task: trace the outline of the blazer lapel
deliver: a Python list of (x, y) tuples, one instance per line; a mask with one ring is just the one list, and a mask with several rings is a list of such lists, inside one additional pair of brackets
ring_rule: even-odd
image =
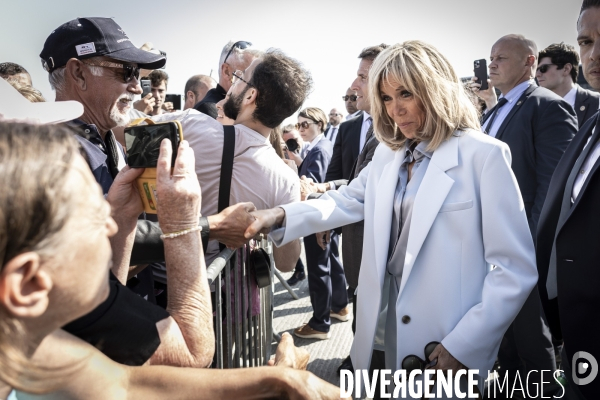
[(387, 223), (380, 224), (377, 229), (377, 237), (384, 240), (375, 240), (375, 262), (380, 277), (386, 267), (389, 245), (389, 239), (391, 232), (391, 225), (395, 192), (398, 182), (400, 166), (405, 156), (404, 151), (400, 150), (395, 152), (394, 157), (382, 170), (379, 181), (377, 185), (375, 200), (374, 221), (386, 221)]
[(436, 217), (454, 182), (445, 172), (458, 165), (458, 142), (460, 138), (454, 136), (445, 142), (434, 152), (422, 181), (415, 199), (407, 246), (406, 255), (399, 294), (400, 296), (412, 270), (420, 250)]
[(506, 129), (512, 118), (520, 109), (527, 99), (530, 94), (539, 86), (532, 84), (521, 96), (511, 110), (504, 120), (502, 124), (498, 130), (496, 135), (496, 139), (500, 139), (502, 135)]
[(364, 113), (361, 113), (361, 116), (355, 119), (352, 127), (352, 136), (354, 143), (351, 147), (352, 155), (352, 159), (356, 160), (360, 152), (360, 140), (362, 125), (364, 117)]

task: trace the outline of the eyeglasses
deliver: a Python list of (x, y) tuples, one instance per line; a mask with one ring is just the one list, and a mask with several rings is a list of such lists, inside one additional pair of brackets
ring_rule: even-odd
[(107, 68), (119, 68), (123, 69), (123, 79), (125, 83), (129, 83), (135, 76), (135, 79), (139, 79), (140, 71), (140, 67), (129, 64), (122, 64), (105, 61), (98, 61), (95, 63), (90, 62), (86, 62), (82, 60), (83, 63), (92, 66)]
[(344, 101), (348, 101), (349, 100), (353, 102), (356, 101), (358, 96), (356, 95), (344, 95), (346, 96), (342, 96), (342, 98)]
[(312, 122), (302, 121), (304, 122), (295, 124), (296, 129), (304, 128), (302, 129), (308, 129), (309, 125), (312, 124), (317, 124), (317, 122)]
[(342, 114), (338, 113), (331, 113), (329, 114), (330, 118), (332, 115), (333, 117), (338, 116), (342, 116)]
[(560, 66), (556, 64), (546, 64), (539, 66), (536, 70), (542, 74), (543, 74), (547, 72), (550, 66), (557, 66), (557, 69), (560, 69), (565, 66)]
[(253, 85), (244, 79), (242, 78), (243, 74), (243, 71), (238, 70), (232, 73), (232, 84), (234, 84), (239, 80), (245, 83), (249, 86), (254, 87), (254, 85)]
[(223, 63), (226, 63), (228, 58), (232, 52), (234, 48), (245, 49), (253, 45), (252, 44), (251, 42), (243, 41), (239, 41), (234, 43), (224, 59)]
[(440, 343), (435, 341), (427, 344), (424, 349), (425, 360), (424, 360), (417, 356), (413, 355), (409, 355), (404, 358), (401, 365), (402, 369), (406, 370), (406, 374), (409, 375), (412, 371), (417, 370), (423, 370), (433, 361), (428, 359), (434, 350)]

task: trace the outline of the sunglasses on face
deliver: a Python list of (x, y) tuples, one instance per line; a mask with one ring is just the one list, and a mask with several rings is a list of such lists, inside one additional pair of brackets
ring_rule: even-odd
[(349, 100), (353, 102), (357, 100), (357, 95), (344, 95), (346, 96), (342, 96), (342, 98), (344, 101), (348, 101)]
[(123, 79), (125, 83), (129, 83), (134, 77), (137, 80), (139, 80), (140, 71), (140, 67), (130, 64), (123, 64), (105, 61), (101, 61), (91, 62), (82, 61), (85, 65), (107, 68), (112, 68), (123, 69)]
[(434, 341), (427, 344), (424, 349), (425, 360), (415, 355), (410, 355), (405, 357), (402, 362), (401, 367), (402, 369), (406, 370), (407, 377), (413, 370), (424, 370), (432, 360), (428, 360), (430, 356), (439, 343)]
[(557, 66), (557, 69), (559, 69), (563, 67), (561, 66), (560, 67), (556, 64), (546, 64), (539, 66), (537, 69), (537, 71), (543, 74), (547, 72), (550, 66)]
[(223, 63), (226, 63), (228, 58), (232, 52), (234, 48), (245, 49), (251, 46), (252, 44), (251, 42), (243, 41), (239, 41), (234, 43), (229, 51), (226, 56)]
[(304, 128), (302, 129), (308, 129), (309, 125), (312, 124), (318, 124), (315, 122), (311, 122), (303, 121), (302, 123), (298, 123), (295, 125), (296, 129)]
[(342, 114), (338, 113), (330, 113), (329, 116), (332, 117), (338, 116), (342, 116)]

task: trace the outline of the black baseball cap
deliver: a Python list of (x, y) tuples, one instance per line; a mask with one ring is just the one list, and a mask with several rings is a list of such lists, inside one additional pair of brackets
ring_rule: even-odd
[(136, 48), (132, 43), (122, 28), (111, 18), (92, 17), (94, 18), (78, 18), (70, 21), (60, 26), (49, 35), (40, 54), (44, 68), (49, 72), (64, 66), (72, 58), (83, 59), (100, 56), (109, 56), (116, 60), (131, 63), (137, 63), (140, 68), (147, 69), (156, 69), (164, 67), (167, 58), (161, 54), (156, 54)]

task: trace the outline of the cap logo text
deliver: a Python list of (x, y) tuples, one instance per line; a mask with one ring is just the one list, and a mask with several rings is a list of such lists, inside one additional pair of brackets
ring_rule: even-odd
[(78, 56), (81, 56), (89, 54), (96, 53), (95, 44), (92, 42), (89, 43), (82, 44), (76, 46), (76, 49)]

